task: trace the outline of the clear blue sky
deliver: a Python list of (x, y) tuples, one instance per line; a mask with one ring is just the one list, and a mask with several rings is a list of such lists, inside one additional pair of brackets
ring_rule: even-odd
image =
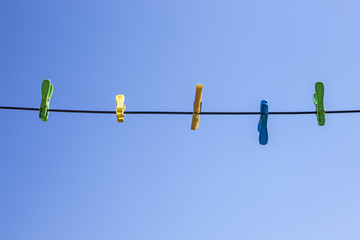
[[(327, 115), (326, 126), (318, 127), (315, 115), (269, 116), (269, 144), (263, 147), (258, 142), (258, 116), (201, 116), (199, 130), (190, 131), (191, 116), (155, 116), (125, 115), (125, 123), (117, 123), (116, 116), (58, 113), (50, 113), (49, 122), (41, 122), (37, 112), (0, 110), (0, 239), (13, 240), (95, 240), (99, 239), (154, 240), (239, 240), (317, 240), (360, 239), (360, 165), (359, 156), (360, 114)], [(352, 109), (360, 108), (360, 60), (360, 1), (307, 0), (303, 1), (253, 1), (158, 0), (152, 1), (108, 0), (21, 1), (3, 0), (0, 4), (0, 60), (1, 68), (0, 106), (40, 107), (42, 79), (50, 78), (55, 88), (50, 107), (69, 109), (116, 110), (116, 94), (124, 94), (127, 110), (154, 110), (191, 111), (197, 82), (204, 84), (202, 111), (259, 111), (260, 100), (267, 99), (270, 111), (314, 111), (312, 96), (316, 80), (325, 83), (325, 106), (327, 110)]]

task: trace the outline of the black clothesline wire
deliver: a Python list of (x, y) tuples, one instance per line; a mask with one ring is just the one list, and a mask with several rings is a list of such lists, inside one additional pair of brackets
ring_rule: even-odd
[[(180, 115), (192, 115), (194, 112), (171, 111), (125, 111), (124, 114), (166, 114), (171, 115), (169, 114)], [(117, 111), (109, 111), (87, 110), (78, 110), (56, 109), (49, 109), (48, 112), (54, 112), (77, 113), (82, 113), (105, 114), (115, 114)], [(200, 112), (200, 115), (259, 115), (261, 112)], [(268, 115), (290, 115), (311, 114), (316, 114), (316, 111), (287, 111), (285, 112), (269, 112)], [(39, 108), (16, 107), (0, 106), (0, 109), (20, 110), (31, 111), (39, 111)], [(326, 111), (324, 112), (330, 114), (351, 113), (360, 113), (360, 110), (338, 110), (336, 111)]]

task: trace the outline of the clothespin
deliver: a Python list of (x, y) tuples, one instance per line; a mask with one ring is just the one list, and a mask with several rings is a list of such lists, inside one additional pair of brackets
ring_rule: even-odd
[(325, 123), (325, 117), (324, 98), (324, 84), (321, 82), (317, 82), (315, 85), (315, 92), (313, 95), (313, 100), (316, 107), (317, 115), (317, 121), (319, 126), (323, 126)]
[(43, 121), (47, 121), (48, 119), (49, 111), (48, 113), (51, 98), (53, 91), (53, 86), (51, 83), (49, 79), (47, 79), (43, 81), (42, 86), (42, 94), (41, 103), (39, 111), (39, 118)]
[(117, 95), (116, 98), (117, 105), (116, 110), (117, 121), (119, 122), (123, 122), (124, 120), (125, 105), (124, 104), (125, 96), (123, 95)]
[(201, 109), (202, 101), (201, 103), (202, 97), (202, 91), (203, 85), (201, 84), (197, 84), (196, 88), (195, 99), (193, 109), (193, 115), (192, 119), (191, 128), (193, 130), (197, 130), (197, 129), (199, 125), (199, 121)]
[(260, 118), (258, 126), (259, 138), (259, 143), (262, 145), (266, 145), (268, 142), (268, 133), (267, 129), (268, 111), (268, 104), (266, 100), (262, 100), (261, 102), (260, 109)]

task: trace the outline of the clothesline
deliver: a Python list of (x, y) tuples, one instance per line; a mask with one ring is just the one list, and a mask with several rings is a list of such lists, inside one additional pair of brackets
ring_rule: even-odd
[[(194, 112), (178, 111), (124, 111), (124, 114), (157, 114), (172, 115), (170, 114), (177, 115), (192, 115)], [(83, 110), (61, 109), (48, 109), (48, 111), (53, 112), (76, 113), (104, 114), (116, 114), (116, 111), (92, 110)], [(239, 112), (235, 111), (225, 112), (220, 111), (218, 112), (200, 112), (197, 114), (204, 115), (259, 115), (261, 112)], [(269, 115), (297, 115), (312, 114), (316, 114), (316, 111), (275, 111), (273, 112), (268, 112)], [(0, 109), (18, 110), (31, 111), (39, 111), (40, 108), (16, 107), (4, 106), (0, 106)], [(360, 113), (360, 110), (336, 110), (334, 111), (325, 111), (325, 113), (330, 114), (355, 113)]]
[(53, 91), (53, 86), (48, 78), (42, 82), (42, 95), (40, 108), (17, 107), (7, 106), (0, 106), (0, 109), (32, 111), (39, 111), (39, 118), (43, 121), (47, 121), (49, 116), (49, 112), (81, 113), (100, 114), (116, 114), (117, 122), (124, 122), (125, 114), (152, 114), (183, 115), (192, 115), (191, 130), (197, 130), (199, 125), (200, 115), (260, 115), (260, 118), (258, 126), (259, 138), (259, 144), (266, 145), (268, 141), (268, 132), (267, 127), (268, 115), (291, 115), (312, 114), (316, 114), (318, 125), (323, 127), (325, 124), (325, 114), (360, 113), (360, 110), (342, 110), (326, 111), (324, 107), (324, 84), (318, 81), (315, 85), (315, 93), (313, 93), (313, 101), (317, 111), (278, 111), (268, 112), (268, 102), (265, 100), (261, 100), (259, 112), (249, 112), (235, 111), (225, 112), (221, 111), (209, 112), (201, 111), (202, 101), (202, 95), (203, 85), (197, 83), (194, 103), (192, 112), (184, 111), (126, 111), (124, 103), (125, 99), (125, 95), (116, 95), (115, 99), (117, 104), (115, 111), (91, 110), (52, 109), (50, 107), (50, 101)]

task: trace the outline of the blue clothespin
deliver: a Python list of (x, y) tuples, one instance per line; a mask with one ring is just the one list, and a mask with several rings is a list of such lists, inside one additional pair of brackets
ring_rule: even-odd
[(259, 143), (262, 145), (266, 145), (268, 142), (268, 133), (267, 129), (268, 111), (268, 104), (266, 100), (262, 100), (261, 102), (260, 109), (260, 118), (258, 126), (259, 138)]

